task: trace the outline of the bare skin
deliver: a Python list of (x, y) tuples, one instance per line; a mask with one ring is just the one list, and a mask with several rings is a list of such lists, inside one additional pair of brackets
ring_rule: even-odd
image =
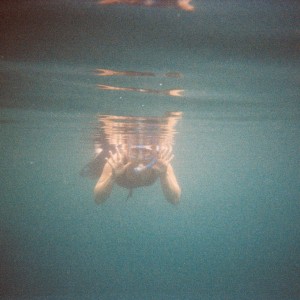
[(171, 204), (178, 204), (181, 194), (181, 189), (176, 178), (172, 167), (170, 163), (174, 156), (170, 149), (164, 149), (160, 152), (156, 154), (156, 159), (154, 165), (137, 173), (132, 171), (141, 164), (136, 160), (126, 161), (126, 156), (125, 152), (117, 147), (115, 153), (110, 152), (109, 158), (106, 158), (107, 163), (105, 165), (102, 173), (94, 189), (95, 201), (99, 204), (104, 202), (110, 195), (115, 182), (120, 185), (126, 187), (130, 184), (131, 188), (148, 185), (149, 181), (156, 180), (156, 178), (160, 178), (162, 189), (165, 197)]

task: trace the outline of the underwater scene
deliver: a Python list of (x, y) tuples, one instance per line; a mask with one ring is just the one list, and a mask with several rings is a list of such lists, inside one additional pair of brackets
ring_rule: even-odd
[(0, 299), (232, 299), (300, 299), (300, 71), (299, 67), (300, 23), (300, 1), (192, 0), (12, 0), (0, 2), (0, 70)]

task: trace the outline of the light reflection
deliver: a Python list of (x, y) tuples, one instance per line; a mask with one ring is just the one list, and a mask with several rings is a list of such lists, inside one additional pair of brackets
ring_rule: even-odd
[(100, 0), (98, 3), (101, 5), (113, 5), (122, 4), (138, 6), (155, 7), (173, 7), (186, 11), (194, 11), (195, 9), (194, 5), (192, 4), (192, 0)]
[(171, 96), (178, 97), (182, 97), (183, 95), (184, 90), (180, 89), (169, 89), (165, 90), (149, 89), (138, 88), (130, 87), (123, 87), (113, 86), (107, 85), (97, 84), (97, 87), (102, 90), (122, 91), (128, 91), (144, 93), (153, 94), (157, 94)]
[[(164, 77), (172, 79), (177, 79), (182, 77), (182, 74), (179, 72), (169, 72), (162, 74), (152, 72), (144, 71), (145, 72), (137, 71), (125, 71), (97, 68), (99, 69), (95, 69), (94, 73), (96, 76), (103, 77), (128, 76), (126, 77)], [(182, 97), (184, 93), (184, 89), (172, 88), (174, 89), (163, 89), (165, 90), (159, 89), (146, 88), (134, 87), (123, 87), (114, 85), (98, 84), (97, 83), (97, 87), (102, 90), (118, 91), (135, 92), (151, 94), (164, 95), (175, 97)], [(159, 85), (162, 86), (161, 82)]]
[(95, 72), (96, 75), (99, 76), (155, 76), (155, 73), (151, 72), (146, 72), (128, 71), (119, 71), (107, 69), (96, 69)]
[[(138, 77), (159, 77), (159, 74), (157, 74), (153, 72), (149, 72), (131, 71), (123, 71), (107, 69), (100, 69), (100, 68), (95, 70), (95, 74), (98, 76), (119, 76)], [(182, 77), (182, 74), (179, 72), (168, 72), (162, 75), (163, 77), (172, 78), (178, 78)]]
[(163, 117), (153, 117), (102, 115), (98, 115), (98, 124), (94, 138), (95, 151), (93, 160), (83, 168), (80, 175), (98, 179), (95, 189), (95, 199), (97, 203), (102, 203), (110, 196), (114, 183), (129, 190), (130, 197), (134, 188), (151, 185), (156, 181), (160, 180), (163, 193), (166, 199), (170, 202), (174, 204), (178, 203), (181, 195), (181, 189), (177, 181), (171, 162), (174, 156), (173, 151), (176, 132), (175, 127), (182, 117), (182, 112), (173, 112), (165, 114)]
[(171, 112), (162, 117), (152, 117), (130, 116), (100, 115), (98, 117), (99, 125), (96, 136), (96, 140), (104, 142), (114, 146), (118, 145), (139, 144), (151, 145), (154, 144), (161, 146), (172, 145), (174, 144), (174, 137), (176, 133), (175, 126), (182, 117), (182, 112)]

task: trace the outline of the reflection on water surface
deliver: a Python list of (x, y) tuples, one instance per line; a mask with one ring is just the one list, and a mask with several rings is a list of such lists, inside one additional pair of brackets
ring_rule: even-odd
[(182, 10), (187, 11), (194, 11), (195, 8), (192, 4), (192, 0), (100, 0), (99, 3), (101, 5), (112, 5), (119, 4), (134, 5), (138, 6), (155, 7), (175, 7)]
[(175, 126), (182, 116), (182, 112), (171, 112), (166, 114), (162, 117), (153, 117), (131, 116), (98, 115), (99, 124), (98, 131), (95, 137), (95, 140), (108, 143), (110, 145), (153, 145), (174, 145), (174, 137), (176, 133)]
[[(184, 89), (155, 89), (151, 88), (129, 87), (124, 87), (112, 85), (97, 84), (97, 87), (102, 90), (120, 91), (145, 93), (148, 94), (154, 94), (170, 96), (175, 97), (182, 97), (184, 94)], [(102, 76), (106, 77), (115, 76), (139, 77), (158, 77), (175, 78), (179, 78), (183, 75), (179, 72), (168, 72), (162, 75), (151, 72), (129, 71), (119, 71), (107, 69), (96, 69), (94, 73), (98, 76)], [(162, 82), (158, 85), (162, 86)], [(152, 82), (147, 82), (148, 85)]]

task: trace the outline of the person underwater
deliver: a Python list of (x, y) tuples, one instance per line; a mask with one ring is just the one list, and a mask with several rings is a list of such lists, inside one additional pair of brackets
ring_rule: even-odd
[(109, 198), (115, 183), (120, 186), (129, 189), (129, 196), (131, 196), (133, 188), (152, 185), (159, 179), (161, 184), (162, 190), (165, 197), (170, 203), (175, 204), (179, 202), (181, 194), (181, 189), (178, 183), (172, 166), (170, 163), (174, 157), (171, 147), (165, 147), (141, 145), (129, 146), (126, 150), (120, 146), (115, 147), (115, 152), (110, 151), (108, 156), (101, 175), (94, 189), (95, 202), (98, 204), (102, 203)]

